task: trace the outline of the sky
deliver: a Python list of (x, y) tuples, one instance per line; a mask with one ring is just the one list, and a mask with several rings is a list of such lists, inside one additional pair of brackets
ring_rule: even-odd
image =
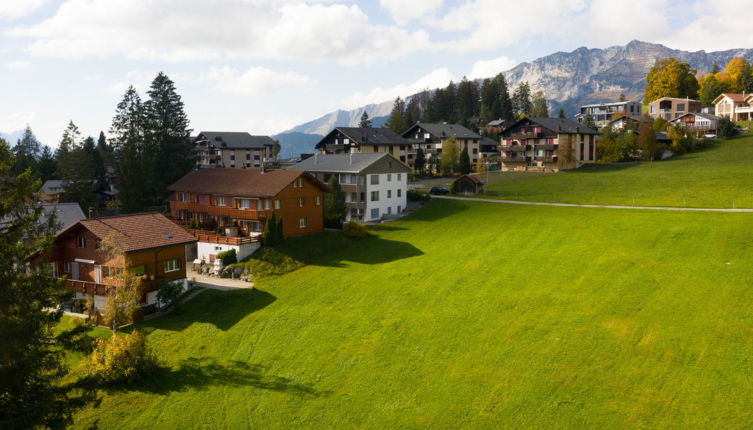
[(677, 49), (709, 51), (753, 47), (748, 15), (740, 10), (749, 0), (594, 0), (367, 0), (0, 0), (0, 133), (10, 134), (29, 125), (41, 142), (55, 148), (68, 121), (73, 120), (85, 135), (95, 135), (109, 128), (116, 104), (131, 83), (145, 99), (149, 83), (160, 70), (174, 80), (194, 130), (246, 131), (252, 134), (275, 134), (339, 108), (348, 109), (409, 95), (422, 89), (444, 86), (451, 80), (486, 77), (558, 51), (623, 45), (634, 39), (662, 44)]

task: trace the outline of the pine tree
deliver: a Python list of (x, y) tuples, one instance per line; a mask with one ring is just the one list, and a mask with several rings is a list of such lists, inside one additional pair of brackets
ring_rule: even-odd
[(558, 118), (562, 118), (562, 119), (566, 118), (566, 116), (563, 108), (561, 108), (559, 109)]
[(144, 130), (143, 107), (139, 96), (134, 87), (130, 86), (117, 106), (110, 130), (111, 140), (111, 146), (114, 151), (115, 164), (118, 192), (118, 204), (125, 213), (141, 211), (148, 204), (143, 191), (143, 179), (146, 174), (142, 156), (143, 150)]
[(412, 97), (408, 103), (406, 107), (405, 113), (406, 129), (410, 127), (417, 122), (421, 120), (421, 109), (418, 97)]
[(343, 220), (345, 218), (347, 209), (345, 203), (345, 196), (341, 188), (341, 186), (336, 176), (332, 176), (328, 182), (328, 187), (330, 191), (324, 195), (324, 203), (323, 207), (324, 215), (324, 225), (331, 228), (340, 228)]
[(384, 125), (396, 133), (400, 134), (406, 130), (409, 126), (406, 121), (405, 114), (405, 102), (399, 97), (397, 97), (393, 104), (393, 108), (387, 121)]
[(189, 121), (185, 113), (181, 96), (177, 94), (174, 83), (168, 76), (160, 72), (152, 82), (148, 91), (149, 99), (144, 104), (144, 149), (142, 154), (145, 168), (143, 172), (147, 198), (150, 205), (158, 205), (163, 203), (167, 196), (167, 187), (192, 169), (195, 163), (193, 157), (193, 147), (190, 137)]
[[(55, 153), (55, 159), (58, 165), (65, 162), (65, 159), (71, 151), (77, 147), (80, 136), (79, 128), (71, 120), (63, 133), (61, 140)], [(59, 172), (57, 176), (60, 176)]]
[(467, 127), (471, 125), (471, 118), (476, 117), (478, 106), (478, 91), (475, 82), (469, 80), (464, 77), (457, 87), (457, 94), (454, 109), (456, 120)]
[(458, 166), (458, 171), (462, 174), (466, 174), (470, 173), (472, 168), (469, 155), (467, 146), (460, 152)]
[(97, 147), (93, 138), (90, 136), (85, 139), (82, 146), (83, 151), (87, 154), (94, 171), (94, 177), (97, 181), (97, 183), (100, 187), (104, 186), (106, 180), (105, 175), (105, 166), (100, 152)]
[(368, 112), (364, 111), (360, 119), (359, 126), (361, 128), (372, 128), (372, 122), (369, 118)]
[(6, 142), (0, 139), (0, 178), (14, 178), (3, 182), (4, 189), (0, 196), (0, 217), (3, 221), (3, 231), (0, 235), (0, 339), (2, 350), (0, 359), (0, 428), (17, 429), (45, 428), (62, 429), (71, 424), (74, 412), (95, 399), (94, 390), (76, 390), (72, 384), (63, 380), (68, 372), (64, 347), (83, 334), (84, 328), (60, 331), (59, 323), (63, 314), (58, 305), (70, 296), (64, 290), (64, 281), (53, 277), (49, 268), (42, 264), (26, 265), (30, 254), (37, 252), (44, 258), (50, 254), (55, 226), (55, 219), (41, 225), (42, 206), (28, 207), (29, 202), (35, 201), (34, 193), (41, 183), (27, 171), (13, 176), (12, 168), (15, 161)]
[(720, 71), (718, 64), (715, 62), (713, 62), (712, 67), (710, 73), (713, 74), (719, 73)]
[(414, 164), (414, 168), (416, 172), (421, 173), (424, 171), (426, 159), (425, 158), (424, 150), (422, 148), (418, 148), (416, 151)]
[(514, 113), (519, 116), (522, 115), (530, 115), (531, 111), (533, 107), (530, 92), (530, 88), (527, 82), (524, 82), (519, 84), (514, 93), (512, 97), (512, 105)]
[(41, 155), (38, 161), (38, 173), (40, 177), (43, 182), (56, 177), (57, 165), (53, 154), (50, 148), (45, 145), (42, 150)]
[(32, 173), (36, 176), (40, 176), (39, 171), (39, 160), (42, 150), (41, 145), (34, 135), (30, 127), (27, 124), (22, 136), (17, 142), (12, 151), (15, 158), (15, 163), (12, 171), (14, 176), (23, 172), (27, 169), (31, 169)]
[(498, 93), (499, 107), (499, 111), (496, 117), (504, 120), (508, 124), (515, 120), (515, 117), (512, 99), (511, 99), (506, 81), (503, 74), (499, 73), (494, 79), (495, 85)]

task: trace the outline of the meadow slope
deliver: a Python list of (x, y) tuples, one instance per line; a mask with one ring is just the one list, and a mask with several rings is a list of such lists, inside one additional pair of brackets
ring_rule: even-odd
[(159, 428), (493, 428), (625, 428), (629, 427), (736, 428), (753, 423), (753, 329), (752, 214), (677, 213), (518, 206), (456, 201), (435, 201), (408, 218), (372, 229), (374, 237), (354, 242), (330, 232), (287, 241), (282, 250), (310, 264), (290, 274), (266, 280), (254, 290), (200, 293), (181, 313), (140, 324), (169, 370), (149, 382), (105, 391), (101, 407), (79, 413), (75, 426), (126, 429)]

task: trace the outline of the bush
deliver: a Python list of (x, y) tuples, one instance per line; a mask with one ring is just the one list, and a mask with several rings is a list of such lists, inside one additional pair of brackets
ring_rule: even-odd
[(729, 119), (723, 116), (718, 122), (718, 136), (724, 138), (732, 137), (736, 135), (735, 123)]
[(170, 305), (174, 303), (177, 308), (178, 303), (174, 301), (179, 298), (183, 291), (183, 286), (182, 282), (165, 282), (161, 284), (159, 289), (157, 293), (157, 300), (161, 303)]
[(114, 334), (108, 339), (95, 339), (93, 352), (88, 359), (82, 360), (77, 369), (77, 373), (86, 377), (98, 384), (108, 384), (129, 383), (141, 379), (154, 373), (159, 367), (157, 359), (146, 344), (146, 338), (143, 332), (136, 330), (129, 334)]
[(218, 253), (216, 257), (220, 260), (223, 266), (226, 266), (237, 263), (237, 257), (235, 249), (231, 249), (229, 250)]
[(305, 265), (303, 263), (281, 252), (274, 248), (264, 246), (253, 254), (243, 261), (232, 266), (235, 267), (240, 267), (249, 272), (253, 275), (254, 279), (258, 279), (270, 276), (276, 276), (291, 272)]
[(430, 195), (427, 192), (423, 191), (411, 189), (407, 191), (407, 197), (408, 201), (427, 201), (430, 199)]
[(351, 238), (356, 238), (358, 239), (363, 238), (369, 235), (369, 233), (365, 225), (354, 221), (349, 221), (343, 225), (342, 232), (344, 236)]

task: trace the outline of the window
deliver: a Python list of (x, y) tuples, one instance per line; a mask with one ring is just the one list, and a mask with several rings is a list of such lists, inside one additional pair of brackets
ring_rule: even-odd
[(401, 181), (401, 173), (398, 173), (397, 176), (397, 181)]
[(379, 191), (372, 191), (371, 194), (371, 201), (378, 201), (379, 199)]
[(218, 196), (220, 197), (217, 197), (217, 205), (220, 206), (226, 206), (226, 198), (222, 196)]
[(145, 276), (146, 274), (146, 270), (145, 265), (141, 265), (139, 266), (135, 266), (130, 268), (130, 273), (135, 276)]
[(304, 218), (299, 218), (299, 228), (306, 228), (307, 226), (307, 218), (303, 217)]
[(584, 142), (581, 142), (580, 145), (580, 161), (583, 161), (584, 159)]
[(117, 278), (120, 276), (122, 269), (117, 267), (101, 266), (102, 274), (103, 277), (112, 279), (113, 278)]
[(370, 184), (373, 185), (378, 185), (379, 183), (379, 175), (370, 175)]
[(317, 206), (321, 204), (321, 196), (315, 196), (315, 205), (317, 205)]
[(401, 207), (399, 204), (397, 207), (397, 213), (401, 213), (402, 212)]
[(85, 237), (81, 236), (77, 237), (77, 248), (85, 248), (86, 246), (86, 242)]
[(391, 190), (387, 190), (387, 198), (391, 198), (392, 196)]
[(389, 172), (387, 175), (387, 181), (390, 182), (391, 180), (391, 175)]
[(683, 103), (678, 103), (677, 106), (676, 110), (679, 111), (684, 111), (685, 109), (685, 104)]
[(239, 199), (239, 207), (242, 209), (250, 209), (250, 199)]
[(392, 207), (390, 206), (388, 207), (387, 208), (387, 214), (391, 214), (392, 212)]
[(187, 193), (181, 192), (179, 193), (178, 194), (178, 201), (182, 202), (186, 202), (187, 201), (186, 194)]
[(375, 208), (371, 209), (371, 219), (375, 219), (379, 218), (379, 208)]
[(397, 197), (401, 197), (401, 189), (397, 189)]
[(280, 209), (280, 200), (274, 200), (274, 209)]
[(168, 260), (164, 261), (164, 272), (167, 273), (177, 271), (180, 269), (180, 259), (170, 259), (172, 260)]
[(303, 178), (299, 178), (295, 180), (293, 186), (295, 188), (302, 188), (303, 186), (304, 181)]
[(305, 202), (305, 198), (303, 197), (299, 197), (298, 199), (298, 203), (299, 207), (304, 207)]
[(63, 269), (65, 273), (70, 273), (71, 269), (70, 266), (70, 262), (64, 262)]
[(264, 208), (265, 210), (269, 210), (271, 205), (271, 200), (267, 199), (265, 199), (264, 202)]

